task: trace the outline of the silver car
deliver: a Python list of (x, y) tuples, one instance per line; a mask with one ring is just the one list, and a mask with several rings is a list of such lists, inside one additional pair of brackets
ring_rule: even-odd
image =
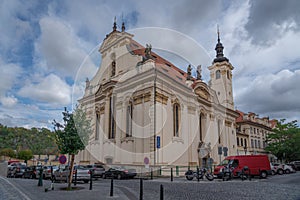
[[(86, 166), (80, 165), (76, 165), (78, 166), (74, 166), (73, 175), (73, 179), (71, 180), (75, 181), (75, 175), (77, 180), (78, 181), (83, 181), (84, 183), (88, 183), (90, 179), (90, 171)], [(53, 172), (53, 180), (56, 181), (60, 181), (67, 182), (67, 180), (69, 173), (69, 167), (67, 166), (64, 168), (59, 168)]]

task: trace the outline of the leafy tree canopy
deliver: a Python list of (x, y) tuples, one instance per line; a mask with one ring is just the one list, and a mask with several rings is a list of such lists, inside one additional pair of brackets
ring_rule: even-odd
[(293, 121), (285, 123), (285, 119), (281, 119), (277, 124), (273, 132), (268, 134), (266, 139), (267, 145), (266, 150), (269, 151), (273, 154), (280, 160), (285, 160), (290, 161), (300, 159), (300, 130), (296, 123), (297, 123), (297, 121)]

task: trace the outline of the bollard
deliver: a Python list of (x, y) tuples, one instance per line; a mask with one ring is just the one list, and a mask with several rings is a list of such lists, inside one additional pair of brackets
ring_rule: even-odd
[(41, 165), (41, 168), (39, 170), (39, 177), (38, 186), (43, 186), (43, 168)]
[(151, 168), (150, 177), (152, 181), (153, 179), (153, 170)]
[(171, 168), (171, 182), (173, 182), (173, 168)]
[(50, 167), (51, 171), (51, 181), (53, 184), (54, 179), (53, 181), (53, 166)]
[(77, 169), (75, 169), (75, 175), (74, 186), (78, 185), (77, 184)]
[(164, 198), (164, 192), (163, 189), (164, 191), (163, 186), (161, 183), (160, 188), (160, 200), (163, 200)]
[(197, 181), (199, 182), (200, 179), (199, 174), (199, 167), (197, 165)]
[(93, 172), (94, 171), (90, 170), (90, 185), (89, 190), (92, 190), (92, 180)]
[(113, 196), (113, 177), (111, 180), (110, 194), (110, 196)]
[(143, 180), (144, 179), (140, 178), (140, 196), (139, 200), (143, 200)]

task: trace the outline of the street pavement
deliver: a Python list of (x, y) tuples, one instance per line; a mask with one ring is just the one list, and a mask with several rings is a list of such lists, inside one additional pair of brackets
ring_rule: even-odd
[[(215, 180), (211, 182), (205, 179), (198, 182), (197, 180), (189, 181), (182, 177), (176, 178), (171, 182), (169, 177), (143, 181), (143, 199), (148, 200), (160, 199), (160, 185), (164, 186), (164, 199), (180, 200), (185, 199), (220, 199), (241, 200), (264, 199), (268, 200), (273, 199), (278, 200), (282, 199), (287, 200), (300, 200), (300, 171), (295, 174), (293, 174), (278, 176), (280, 175), (273, 176), (266, 179), (259, 179), (255, 178), (250, 181), (249, 180), (243, 181), (236, 179), (229, 181)], [(0, 199), (23, 199), (27, 200), (48, 199), (53, 199), (57, 200), (61, 199), (84, 200), (120, 199), (124, 200), (131, 199), (139, 199), (140, 195), (140, 179), (126, 180), (114, 180), (114, 192), (113, 197), (110, 197), (110, 186), (111, 180), (107, 179), (101, 179), (94, 181), (92, 190), (89, 190), (89, 184), (76, 184), (83, 189), (70, 191), (63, 191), (59, 188), (66, 187), (66, 183), (55, 183), (53, 191), (45, 192), (45, 187), (50, 187), (50, 181), (44, 181), (42, 187), (37, 187), (38, 180), (11, 178), (9, 179), (0, 177)]]

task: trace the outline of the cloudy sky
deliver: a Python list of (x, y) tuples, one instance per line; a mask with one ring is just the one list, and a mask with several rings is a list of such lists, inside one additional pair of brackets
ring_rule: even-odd
[[(163, 29), (174, 30), (191, 38), (204, 48), (212, 59), (215, 55), (214, 48), (216, 44), (216, 28), (219, 23), (222, 43), (225, 47), (224, 53), (235, 68), (233, 80), (235, 106), (246, 113), (250, 111), (257, 113), (261, 117), (296, 119), (300, 120), (300, 21), (300, 1), (296, 0), (248, 1), (223, 1), (219, 0), (203, 1), (198, 0), (132, 1), (102, 0), (79, 1), (68, 0), (46, 1), (29, 0), (25, 1), (11, 0), (0, 0), (0, 7), (0, 119), (0, 123), (8, 126), (41, 127), (51, 127), (51, 120), (61, 118), (61, 112), (65, 106), (71, 109), (73, 99), (82, 95), (82, 88), (86, 77), (92, 78), (100, 63), (100, 55), (96, 54), (86, 59), (89, 54), (95, 50), (111, 30), (114, 15), (120, 25), (123, 18), (128, 32), (145, 27), (159, 27)], [(77, 73), (85, 59), (84, 71)], [(75, 82), (80, 83), (72, 87)], [(203, 78), (208, 81), (208, 76)], [(207, 71), (203, 74), (208, 75)]]

